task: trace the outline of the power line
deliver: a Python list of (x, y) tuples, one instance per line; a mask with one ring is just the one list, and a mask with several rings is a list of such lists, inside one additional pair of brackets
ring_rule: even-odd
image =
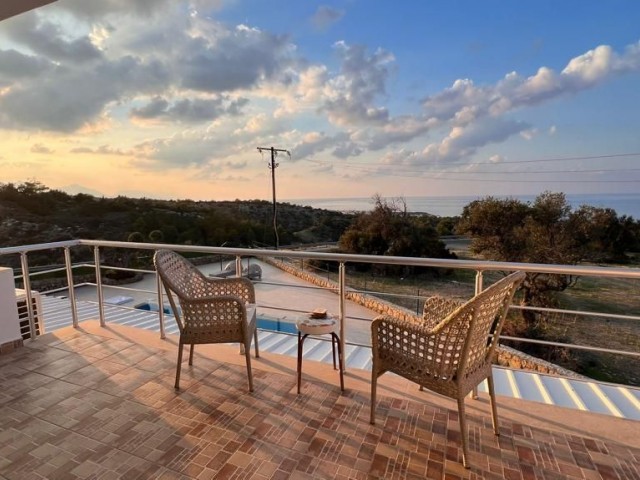
[[(595, 173), (618, 172), (627, 172), (640, 171), (640, 168), (602, 169), (560, 170), (528, 171), (520, 171), (498, 170), (488, 171), (484, 170), (480, 171), (465, 171), (443, 170), (418, 170), (404, 169), (402, 165), (396, 165), (392, 167), (395, 169), (401, 168), (404, 173), (419, 173), (442, 174), (460, 174), (464, 175), (485, 174), (537, 174), (560, 173)], [(375, 164), (371, 165), (359, 164), (357, 165), (348, 165), (344, 168), (352, 168), (361, 170), (372, 173), (377, 172), (376, 167), (388, 167), (391, 165), (385, 164)], [(314, 163), (326, 164), (318, 161), (308, 160)], [(337, 166), (344, 166), (344, 164), (340, 164)], [(465, 164), (469, 166), (474, 164)]]
[[(640, 156), (640, 152), (627, 152), (629, 153), (610, 154), (591, 156), (584, 156), (564, 157), (537, 159), (519, 160), (498, 162), (499, 165), (508, 164), (535, 163), (550, 162), (572, 161), (585, 160), (608, 159), (615, 158), (636, 157)], [(465, 163), (465, 165), (494, 165), (490, 162), (471, 162), (469, 163)], [(361, 162), (343, 162), (339, 165), (367, 165), (367, 163)], [(313, 163), (329, 164), (331, 162), (316, 160), (306, 160)], [(373, 166), (386, 166), (387, 164), (379, 164), (373, 164)]]
[(422, 176), (418, 177), (414, 174), (401, 175), (399, 174), (389, 174), (385, 176), (409, 178), (416, 178), (436, 180), (469, 182), (470, 181), (476, 182), (525, 183), (538, 183), (542, 182), (549, 183), (640, 183), (640, 179), (634, 180), (580, 180), (572, 179), (564, 180), (556, 179), (548, 180), (544, 179), (534, 180), (521, 180), (509, 178), (497, 179), (492, 179), (482, 178), (478, 179), (460, 178), (453, 178), (434, 176)]

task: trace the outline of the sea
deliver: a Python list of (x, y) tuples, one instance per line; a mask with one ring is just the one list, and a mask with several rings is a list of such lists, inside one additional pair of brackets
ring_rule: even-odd
[[(640, 220), (640, 193), (622, 193), (618, 194), (566, 194), (567, 201), (574, 209), (582, 205), (614, 209), (619, 216), (624, 215)], [(486, 196), (440, 196), (436, 197), (420, 196), (402, 197), (406, 203), (408, 212), (421, 213), (427, 213), (438, 216), (459, 216), (466, 204)], [(353, 198), (296, 199), (282, 200), (290, 203), (317, 208), (346, 212), (357, 212), (368, 211), (373, 208), (374, 203), (371, 197), (355, 197)], [(525, 202), (533, 202), (537, 195), (513, 195), (507, 196), (493, 195), (497, 198), (516, 198)], [(385, 197), (390, 200), (398, 197)]]

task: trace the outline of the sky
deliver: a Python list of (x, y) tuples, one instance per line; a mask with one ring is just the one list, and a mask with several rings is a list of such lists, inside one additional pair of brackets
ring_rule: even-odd
[(62, 0), (0, 22), (0, 183), (32, 180), (73, 193), (195, 200), (272, 199), (270, 153), (261, 154), (256, 147), (273, 147), (289, 151), (277, 156), (276, 189), (278, 200), (374, 196), (534, 195), (547, 190), (569, 193), (640, 193), (640, 3), (636, 0), (582, 0), (399, 2), (376, 0), (348, 0), (327, 2), (268, 0)]

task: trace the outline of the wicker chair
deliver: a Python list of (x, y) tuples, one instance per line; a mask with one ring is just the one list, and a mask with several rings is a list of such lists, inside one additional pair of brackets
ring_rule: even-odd
[[(170, 302), (180, 333), (175, 388), (179, 390), (179, 384), (184, 344), (190, 344), (189, 366), (193, 364), (194, 344), (205, 344), (239, 342), (245, 353), (249, 386), (249, 391), (253, 391), (250, 351), (252, 335), (255, 341), (255, 356), (259, 357), (258, 341), (255, 310), (255, 293), (253, 285), (247, 278), (217, 279), (205, 277), (199, 270), (177, 253), (167, 250), (158, 250), (154, 257), (154, 263)], [(174, 298), (174, 293), (179, 302), (179, 309)]]
[(425, 308), (425, 319), (405, 320), (388, 317), (379, 317), (371, 323), (372, 335), (373, 359), (371, 393), (371, 424), (375, 423), (376, 390), (378, 377), (387, 372), (395, 373), (435, 392), (457, 400), (463, 451), (463, 465), (468, 468), (468, 446), (464, 402), (464, 397), (487, 378), (491, 405), (494, 433), (498, 435), (498, 420), (491, 366), (494, 358), (500, 332), (515, 291), (526, 275), (522, 272), (516, 272), (504, 278), (463, 304), (437, 298), (430, 300)]

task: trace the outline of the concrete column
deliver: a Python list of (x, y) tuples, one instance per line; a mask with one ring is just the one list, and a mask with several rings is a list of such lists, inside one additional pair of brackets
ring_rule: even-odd
[(22, 346), (22, 338), (20, 333), (18, 312), (15, 291), (15, 284), (12, 269), (8, 268), (0, 267), (0, 354), (7, 353), (18, 347)]

